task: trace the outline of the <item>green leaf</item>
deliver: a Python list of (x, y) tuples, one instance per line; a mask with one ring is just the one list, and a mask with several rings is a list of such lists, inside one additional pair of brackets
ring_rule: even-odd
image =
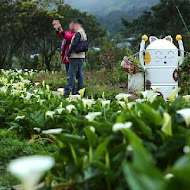
[(172, 121), (171, 116), (167, 113), (166, 112), (163, 114), (164, 118), (163, 121), (164, 123), (161, 130), (167, 135), (170, 136), (172, 136)]
[(105, 155), (107, 151), (107, 148), (111, 139), (111, 137), (109, 137), (106, 139), (105, 140), (103, 143), (99, 144), (99, 145), (96, 150), (95, 153), (95, 158), (98, 160), (105, 158)]
[(189, 155), (184, 155), (186, 156), (183, 156), (177, 160), (173, 167), (170, 171), (173, 175), (174, 176), (170, 179), (168, 187), (169, 190), (187, 189), (189, 189), (190, 185), (190, 179), (189, 181), (190, 171), (190, 160)]
[(84, 140), (82, 137), (76, 135), (64, 134), (60, 134), (55, 137), (57, 138), (61, 141), (65, 143), (76, 144), (86, 144), (85, 138)]
[(156, 110), (150, 106), (146, 104), (138, 104), (138, 108), (139, 106), (140, 108), (143, 113), (143, 116), (142, 114), (143, 119), (147, 120), (147, 122), (149, 122), (157, 126), (159, 126), (163, 124), (163, 119), (159, 111)]
[[(165, 186), (164, 181), (159, 173), (155, 175), (153, 171), (155, 169), (150, 167), (150, 173), (148, 173), (145, 171), (141, 171), (134, 165), (129, 164), (125, 163), (123, 169), (126, 181), (129, 185), (131, 190), (164, 190), (165, 188)], [(151, 175), (151, 171), (153, 172)]]
[(95, 147), (96, 146), (98, 141), (98, 137), (96, 133), (91, 130), (90, 127), (85, 127), (84, 130), (86, 136), (88, 140), (90, 145), (93, 147)]
[(150, 138), (152, 135), (152, 129), (141, 120), (134, 116), (134, 114), (132, 114), (132, 121), (134, 126), (141, 130), (144, 135)]

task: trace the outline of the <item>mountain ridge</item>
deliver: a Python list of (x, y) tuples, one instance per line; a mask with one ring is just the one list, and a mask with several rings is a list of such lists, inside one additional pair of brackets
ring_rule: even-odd
[(71, 5), (72, 7), (81, 10), (79, 11), (87, 12), (96, 16), (99, 20), (102, 26), (107, 29), (110, 33), (115, 34), (121, 30), (122, 25), (121, 18), (123, 18), (129, 21), (134, 20), (132, 19), (136, 18), (141, 15), (143, 11), (149, 10), (152, 6), (159, 2), (159, 0), (143, 0), (143, 3), (142, 0), (65, 0), (64, 2)]
[(78, 9), (82, 11), (88, 12), (97, 16), (102, 16), (108, 14), (113, 11), (127, 11), (135, 7), (139, 9), (139, 8), (150, 7), (158, 2), (160, 0), (143, 0), (143, 3), (142, 0), (102, 0), (88, 0), (88, 2), (87, 4), (87, 0), (65, 0), (65, 3), (69, 4), (73, 7)]

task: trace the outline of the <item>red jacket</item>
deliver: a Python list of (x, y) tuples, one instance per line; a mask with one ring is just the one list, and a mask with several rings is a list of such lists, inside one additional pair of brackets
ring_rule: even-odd
[(68, 63), (69, 61), (69, 60), (66, 56), (69, 51), (70, 46), (71, 42), (72, 39), (75, 34), (73, 31), (67, 30), (69, 31), (58, 31), (57, 36), (58, 34), (58, 37), (63, 39), (62, 45), (61, 48), (61, 61), (65, 62), (63, 63)]

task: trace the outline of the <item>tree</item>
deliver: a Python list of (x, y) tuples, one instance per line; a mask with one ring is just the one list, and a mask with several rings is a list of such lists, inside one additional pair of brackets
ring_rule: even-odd
[(0, 68), (11, 68), (12, 64), (12, 59), (15, 55), (20, 61), (22, 67), (34, 67), (33, 63), (30, 58), (30, 54), (40, 54), (42, 64), (37, 66), (42, 68), (46, 68), (50, 70), (52, 65), (51, 61), (56, 52), (60, 46), (60, 40), (56, 37), (55, 32), (52, 27), (52, 19), (59, 19), (63, 24), (65, 29), (73, 18), (80, 17), (85, 19), (87, 32), (89, 35), (90, 40), (92, 44), (98, 44), (99, 38), (105, 34), (104, 30), (101, 28), (99, 23), (94, 16), (83, 13), (77, 10), (73, 9), (68, 5), (64, 4), (64, 2), (59, 0), (54, 1), (48, 0), (38, 1), (26, 0), (23, 1), (19, 0), (0, 0), (0, 10), (1, 14), (0, 21)]
[[(35, 54), (40, 48), (40, 52), (45, 58), (45, 60), (51, 59), (52, 53), (58, 48), (57, 43), (55, 46), (52, 42), (52, 40), (47, 37), (51, 35), (50, 30), (52, 19), (56, 17), (63, 18), (54, 10), (50, 10), (39, 7), (39, 2), (35, 1), (7, 1), (2, 3), (4, 4), (0, 8), (2, 15), (0, 23), (0, 31), (1, 39), (0, 43), (3, 44), (0, 49), (1, 55), (0, 63), (2, 68), (11, 68), (11, 62), (13, 55), (26, 60), (27, 56), (29, 57), (35, 50)], [(51, 53), (47, 53), (49, 47), (52, 47)], [(43, 48), (38, 44), (44, 42)], [(46, 62), (47, 68), (48, 68), (49, 61)], [(34, 50), (29, 50), (31, 46)]]
[[(168, 35), (172, 35), (173, 37), (179, 33), (183, 35), (185, 39), (185, 41), (188, 41), (188, 34), (181, 17), (180, 16), (178, 11), (177, 8), (178, 7), (183, 18), (188, 27), (190, 27), (190, 23), (188, 22), (190, 15), (190, 1), (182, 0), (161, 0), (158, 4), (153, 6), (150, 10), (145, 12), (139, 17), (131, 22), (129, 22), (123, 19), (123, 23), (125, 30), (122, 32), (126, 35), (131, 36), (138, 38), (138, 44), (139, 42), (139, 38), (144, 34), (150, 35), (154, 35), (160, 37), (164, 37)], [(187, 46), (186, 44), (186, 48), (188, 48)]]

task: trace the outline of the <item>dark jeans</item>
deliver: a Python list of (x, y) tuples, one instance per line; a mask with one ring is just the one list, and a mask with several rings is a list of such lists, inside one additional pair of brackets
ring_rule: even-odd
[(83, 68), (84, 59), (78, 58), (71, 58), (70, 61), (69, 65), (69, 69), (67, 77), (67, 84), (65, 90), (65, 95), (69, 95), (72, 91), (74, 89), (75, 83), (75, 81), (76, 77), (78, 79), (78, 83), (77, 92), (84, 87), (84, 83)]
[(65, 63), (66, 74), (68, 75), (69, 67), (69, 63)]

